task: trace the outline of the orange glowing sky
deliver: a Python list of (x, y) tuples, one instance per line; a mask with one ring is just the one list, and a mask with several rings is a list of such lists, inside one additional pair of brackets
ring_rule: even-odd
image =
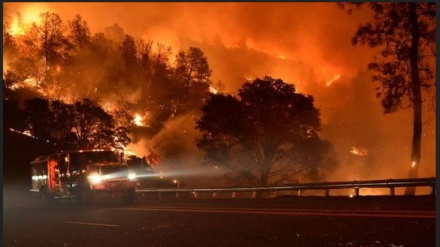
[[(226, 85), (226, 89), (232, 91), (238, 88), (244, 76), (233, 73), (223, 73), (229, 69), (228, 64), (241, 63), (242, 70), (246, 70), (246, 77), (264, 76), (266, 74), (282, 77), (286, 80), (301, 84), (303, 76), (291, 73), (291, 67), (306, 67), (313, 70), (314, 79), (325, 85), (338, 76), (352, 76), (368, 62), (370, 50), (361, 48), (346, 49), (350, 46), (350, 38), (360, 21), (368, 17), (368, 13), (349, 16), (332, 3), (184, 3), (4, 3), (4, 18), (12, 16), (16, 12), (22, 13), (24, 21), (34, 21), (40, 12), (49, 11), (60, 14), (64, 20), (71, 19), (78, 13), (87, 20), (92, 32), (102, 32), (107, 27), (116, 23), (123, 28), (125, 32), (138, 38), (152, 39), (170, 46), (175, 50), (185, 49), (190, 45), (197, 45), (204, 49), (214, 68), (213, 80), (222, 80)], [(237, 61), (223, 57), (226, 53), (240, 52), (247, 49), (255, 53), (255, 59), (265, 59), (265, 55), (269, 56), (272, 66), (265, 66), (264, 70), (254, 67), (253, 61)], [(224, 61), (221, 65), (217, 60)]]
[[(213, 81), (222, 81), (225, 86), (225, 91), (234, 93), (246, 79), (269, 75), (295, 84), (299, 91), (313, 95), (321, 111), (324, 124), (323, 134), (334, 143), (342, 164), (347, 167), (337, 175), (350, 179), (402, 177), (406, 176), (409, 159), (412, 130), (411, 110), (407, 110), (383, 116), (379, 100), (375, 99), (374, 89), (378, 85), (370, 81), (370, 75), (366, 70), (366, 65), (370, 62), (375, 51), (365, 47), (352, 47), (351, 38), (359, 24), (371, 19), (371, 12), (363, 10), (349, 15), (337, 7), (335, 3), (103, 3), (68, 3), (3, 3), (4, 18), (12, 18), (16, 12), (22, 12), (24, 21), (33, 19), (37, 12), (48, 11), (58, 13), (64, 21), (70, 20), (79, 13), (88, 23), (92, 33), (103, 32), (105, 28), (117, 23), (126, 33), (137, 38), (150, 39), (171, 46), (174, 52), (193, 46), (199, 47), (204, 51), (213, 70)], [(423, 144), (422, 165), (420, 169), (420, 176), (435, 176), (435, 113), (426, 113), (434, 116), (434, 120), (425, 126)], [(344, 129), (337, 127), (332, 128), (331, 121), (335, 121), (334, 114), (343, 114), (338, 120), (347, 123)], [(356, 156), (351, 151), (353, 147), (368, 149), (368, 155)]]

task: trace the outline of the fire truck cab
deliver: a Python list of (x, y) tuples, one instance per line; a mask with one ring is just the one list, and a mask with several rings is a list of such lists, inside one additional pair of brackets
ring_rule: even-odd
[(127, 203), (134, 203), (135, 197), (135, 189), (139, 184), (135, 174), (119, 157), (118, 153), (112, 150), (96, 149), (90, 150), (81, 150), (62, 152), (51, 155), (38, 157), (31, 162), (32, 186), (29, 191), (38, 193), (39, 197), (47, 201), (54, 201), (54, 199), (76, 197), (79, 203), (84, 204), (92, 204), (96, 196), (104, 194), (120, 194)]

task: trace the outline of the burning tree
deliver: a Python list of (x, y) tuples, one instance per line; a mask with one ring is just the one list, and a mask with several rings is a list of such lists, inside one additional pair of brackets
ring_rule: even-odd
[(90, 42), (90, 30), (89, 30), (87, 22), (83, 20), (81, 16), (80, 15), (76, 15), (74, 19), (72, 21), (68, 21), (68, 28), (70, 32), (69, 36), (68, 36), (73, 44), (75, 45), (77, 49), (81, 50), (86, 44)]
[(182, 107), (185, 110), (199, 109), (201, 106), (203, 101), (208, 94), (211, 82), (210, 79), (212, 71), (209, 65), (206, 57), (201, 49), (196, 47), (190, 47), (187, 51), (180, 50), (176, 56), (175, 80), (179, 83), (181, 90), (181, 94), (184, 98), (180, 101), (183, 102)]
[(230, 168), (250, 184), (262, 186), (285, 182), (300, 174), (316, 175), (328, 165), (335, 164), (331, 144), (319, 138), (320, 122), (320, 112), (313, 104), (314, 100), (312, 96), (307, 96), (296, 92), (294, 85), (284, 83), (281, 79), (273, 79), (268, 77), (243, 84), (237, 97), (221, 94), (211, 95), (202, 109), (203, 115), (196, 123), (196, 128), (202, 132), (202, 137), (197, 140), (197, 146), (205, 152), (205, 156), (209, 162), (215, 165), (222, 165)]
[(3, 86), (6, 92), (27, 90), (37, 92), (47, 99), (61, 101), (69, 104), (87, 98), (97, 102), (107, 113), (112, 114), (119, 123), (126, 120), (119, 118), (116, 113), (126, 112), (130, 117), (137, 113), (143, 116), (148, 115), (148, 123), (144, 123), (150, 137), (163, 128), (166, 122), (176, 116), (199, 110), (203, 101), (208, 96), (211, 71), (205, 56), (199, 48), (192, 47), (185, 51), (180, 51), (174, 67), (171, 63), (172, 49), (158, 42), (139, 40), (125, 33), (119, 25), (115, 24), (105, 29), (103, 33), (91, 33), (87, 23), (79, 14), (65, 23), (57, 13), (44, 12), (40, 14), (30, 23), (22, 21), (19, 14), (10, 20), (4, 19), (3, 39), (5, 64)]
[[(3, 39), (5, 64), (3, 82), (6, 98), (27, 99), (39, 96), (48, 102), (52, 126), (37, 123), (38, 115), (28, 122), (27, 131), (45, 131), (44, 136), (60, 145), (71, 147), (101, 147), (119, 145), (125, 146), (130, 141), (126, 134), (129, 129), (133, 142), (143, 138), (151, 138), (161, 132), (169, 121), (188, 114), (199, 116), (201, 107), (205, 99), (209, 96), (211, 71), (206, 57), (201, 49), (193, 47), (179, 52), (176, 58), (179, 62), (173, 63), (171, 48), (158, 42), (146, 41), (127, 34), (118, 24), (114, 24), (101, 33), (91, 33), (87, 22), (78, 14), (71, 20), (63, 22), (60, 15), (47, 12), (35, 15), (31, 22), (15, 21), (21, 18), (4, 19)], [(107, 129), (99, 132), (90, 133), (95, 127), (94, 120), (97, 126)], [(95, 103), (87, 109), (88, 103), (82, 99), (89, 99)], [(124, 126), (115, 130), (114, 126)], [(47, 126), (47, 130), (41, 127)]]
[(44, 60), (44, 68), (43, 83), (49, 83), (52, 78), (62, 62), (66, 59), (65, 56), (66, 54), (65, 49), (68, 48), (67, 42), (68, 42), (64, 34), (66, 27), (62, 21), (59, 15), (55, 13), (46, 12), (40, 14), (41, 23), (34, 25), (33, 31), (37, 33), (38, 39), (38, 43), (40, 46), (40, 52)]
[(207, 59), (204, 55), (203, 51), (199, 48), (194, 47), (190, 47), (187, 52), (181, 50), (176, 56), (176, 73), (178, 78), (183, 82), (188, 92), (190, 87), (191, 86), (197, 83), (209, 83), (209, 79), (212, 71), (210, 69), (208, 64)]
[[(421, 156), (422, 120), (422, 106), (435, 83), (435, 60), (436, 52), (435, 43), (436, 21), (435, 3), (426, 3), (368, 3), (374, 14), (374, 20), (359, 27), (352, 40), (353, 45), (367, 45), (373, 48), (378, 47), (382, 49), (378, 56), (374, 58), (374, 62), (369, 64), (369, 69), (374, 72), (373, 80), (381, 82), (382, 86), (377, 88), (377, 96), (382, 98), (382, 104), (387, 114), (403, 108), (412, 107), (414, 115), (411, 159), (409, 173), (409, 178), (417, 178)], [(415, 194), (415, 188), (409, 187), (406, 191), (407, 196)], [(354, 3), (349, 6), (361, 7), (365, 3)], [(343, 9), (346, 4), (339, 4)], [(353, 11), (349, 8), (349, 13)]]

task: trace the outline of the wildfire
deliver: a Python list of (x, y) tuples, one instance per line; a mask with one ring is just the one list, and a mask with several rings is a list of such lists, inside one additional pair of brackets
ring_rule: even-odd
[(104, 102), (102, 105), (103, 108), (108, 112), (113, 112), (115, 109), (114, 103), (113, 105), (111, 102)]
[(8, 88), (14, 91), (20, 88), (26, 88), (24, 87), (30, 88), (38, 90), (39, 89), (36, 89), (37, 85), (37, 82), (35, 78), (28, 78), (21, 82), (18, 82), (14, 84), (9, 87)]
[(209, 91), (213, 94), (218, 94), (218, 90), (211, 86), (209, 87)]
[(134, 117), (133, 123), (137, 126), (143, 126), (142, 121), (142, 116), (140, 116), (140, 115), (136, 113)]
[(368, 156), (368, 150), (366, 148), (358, 147), (352, 147), (352, 148), (350, 152), (355, 155), (362, 156)]
[(40, 16), (39, 18), (40, 13), (45, 12), (41, 9), (37, 8), (31, 6), (25, 9), (20, 13), (15, 16), (11, 22), (10, 26), (8, 30), (8, 33), (13, 36), (20, 36), (25, 35), (32, 26), (32, 24), (37, 24), (37, 26), (40, 22)]
[(332, 83), (341, 78), (340, 74), (335, 74), (334, 73), (333, 78), (326, 82), (326, 86), (328, 87), (332, 85)]
[(279, 59), (286, 60), (287, 58), (284, 54), (280, 54), (278, 57)]
[(27, 29), (20, 19), (16, 18), (13, 20), (8, 31), (10, 35), (15, 36), (20, 36), (25, 34)]
[(32, 88), (37, 86), (37, 82), (35, 78), (26, 78), (28, 79), (24, 80), (24, 84), (27, 86)]
[(61, 97), (59, 97), (59, 100), (67, 104), (75, 104), (73, 103), (79, 99), (75, 97), (76, 96), (70, 95), (68, 93), (68, 95)]

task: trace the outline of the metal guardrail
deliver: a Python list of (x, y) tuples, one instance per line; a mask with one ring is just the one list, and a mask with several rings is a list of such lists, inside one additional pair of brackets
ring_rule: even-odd
[(179, 192), (184, 193), (193, 193), (196, 198), (199, 192), (212, 192), (214, 197), (214, 193), (223, 192), (231, 192), (233, 198), (235, 192), (253, 192), (253, 195), (261, 191), (269, 192), (288, 191), (297, 191), (299, 196), (301, 191), (308, 190), (324, 190), (324, 196), (330, 196), (330, 190), (335, 189), (354, 189), (355, 193), (355, 196), (359, 196), (359, 189), (364, 188), (386, 188), (390, 189), (390, 196), (395, 196), (395, 187), (414, 187), (427, 186), (432, 188), (431, 195), (435, 195), (436, 179), (435, 177), (428, 178), (402, 179), (373, 180), (355, 181), (332, 182), (296, 184), (292, 185), (263, 187), (241, 187), (219, 188), (140, 188), (135, 191), (139, 193), (160, 193), (176, 193), (176, 197), (179, 197)]

